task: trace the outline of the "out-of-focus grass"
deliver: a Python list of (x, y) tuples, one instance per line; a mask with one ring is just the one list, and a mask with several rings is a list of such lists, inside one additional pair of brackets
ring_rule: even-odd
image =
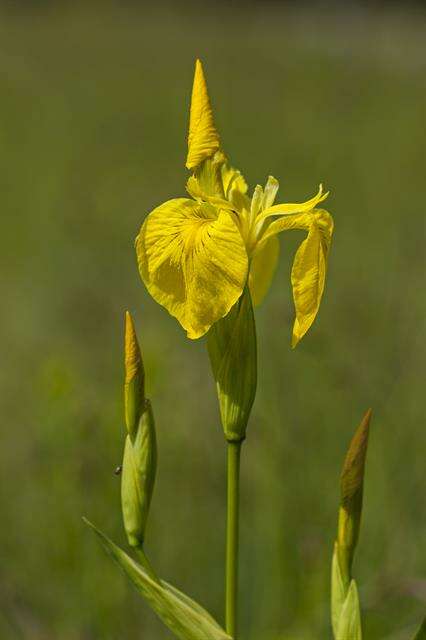
[(426, 587), (424, 430), (424, 199), (426, 82), (425, 77), (425, 17), (421, 12), (292, 10), (276, 5), (203, 6), (179, 3), (149, 7), (103, 3), (0, 11), (0, 161), (2, 312), (2, 404), (0, 637), (6, 639), (113, 640), (137, 636), (158, 640), (170, 637), (101, 551), (79, 519), (85, 513), (120, 543), (119, 481), (112, 472), (120, 461), (123, 435), (121, 386), (123, 311), (134, 311), (145, 357), (149, 389), (157, 417), (160, 454), (159, 472), (147, 547), (158, 570), (221, 617), (224, 495), (224, 450), (204, 343), (187, 341), (178, 325), (147, 296), (137, 274), (132, 242), (143, 217), (154, 205), (184, 192), (185, 129), (194, 56), (202, 56), (225, 148), (253, 185), (271, 173), (281, 179), (283, 197), (292, 200), (312, 195), (321, 179), (332, 191), (328, 206), (335, 216), (336, 230), (326, 295), (316, 325), (295, 352), (290, 351), (292, 307), (288, 270), (300, 236), (287, 234), (282, 239), (282, 262), (271, 293), (258, 314), (260, 361), (259, 390), (243, 461), (241, 612), (243, 639), (306, 640), (328, 637), (329, 570), (338, 499), (338, 476), (345, 447), (364, 410), (371, 405), (374, 413), (366, 482), (366, 505), (356, 571), (365, 613), (367, 638), (403, 638), (424, 611)]

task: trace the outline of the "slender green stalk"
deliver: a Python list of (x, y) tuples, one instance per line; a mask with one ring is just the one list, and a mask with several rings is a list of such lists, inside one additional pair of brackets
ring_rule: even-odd
[(237, 637), (237, 609), (238, 587), (238, 557), (239, 535), (239, 479), (241, 446), (242, 442), (228, 442), (227, 451), (227, 529), (226, 552), (226, 632), (235, 640)]

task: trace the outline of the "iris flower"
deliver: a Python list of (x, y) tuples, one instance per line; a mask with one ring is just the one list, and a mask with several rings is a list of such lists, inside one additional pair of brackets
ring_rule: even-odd
[(299, 203), (274, 204), (280, 184), (270, 175), (264, 187), (257, 185), (250, 198), (247, 184), (241, 173), (230, 165), (222, 149), (219, 136), (214, 124), (211, 105), (201, 62), (196, 60), (192, 94), (186, 166), (192, 173), (185, 187), (190, 197), (171, 199), (157, 207), (146, 217), (135, 243), (140, 274), (150, 294), (178, 320), (191, 339), (197, 339), (207, 333), (212, 325), (225, 316), (240, 298), (247, 284), (255, 307), (261, 302), (269, 287), (277, 264), (279, 253), (278, 233), (297, 228), (307, 232), (295, 255), (291, 276), (295, 311), (292, 342), (293, 348), (310, 328), (317, 314), (324, 289), (328, 255), (333, 231), (333, 220), (328, 212), (318, 206), (327, 196), (320, 185), (318, 193), (309, 200)]

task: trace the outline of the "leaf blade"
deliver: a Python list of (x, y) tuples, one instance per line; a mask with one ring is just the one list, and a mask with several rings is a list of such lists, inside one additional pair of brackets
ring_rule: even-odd
[(168, 628), (181, 640), (232, 640), (225, 632), (199, 604), (166, 583), (164, 585), (158, 584), (148, 576), (144, 570), (129, 556), (91, 523), (85, 519), (86, 523), (94, 532), (98, 536), (106, 551), (121, 568), (153, 610)]
[(413, 639), (414, 640), (426, 640), (426, 618), (424, 618), (422, 623), (416, 634)]

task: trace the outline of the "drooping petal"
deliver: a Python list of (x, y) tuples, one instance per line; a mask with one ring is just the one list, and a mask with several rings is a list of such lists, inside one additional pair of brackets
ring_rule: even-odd
[(184, 198), (169, 201), (155, 209), (146, 219), (136, 241), (136, 248), (141, 276), (152, 296), (176, 318), (187, 332), (189, 338), (195, 339), (201, 337), (219, 319), (225, 316), (241, 295), (247, 278), (248, 260), (243, 240), (231, 214), (206, 203), (200, 203)]
[(251, 260), (249, 278), (249, 286), (253, 303), (256, 307), (261, 303), (269, 288), (278, 262), (280, 246), (278, 238), (274, 236), (267, 240), (259, 250), (255, 252)]
[(191, 102), (188, 142), (188, 151), (186, 165), (187, 169), (193, 169), (199, 165), (203, 160), (212, 156), (219, 148), (220, 143), (218, 133), (214, 125), (212, 111), (205, 78), (201, 61), (196, 60)]
[(284, 215), (308, 212), (315, 208), (317, 205), (328, 197), (329, 193), (323, 193), (323, 188), (321, 184), (318, 193), (312, 198), (307, 201), (300, 203), (286, 203), (270, 206), (265, 209), (259, 217), (259, 220), (263, 220), (274, 215)]
[(311, 326), (316, 317), (324, 290), (328, 255), (331, 239), (332, 227), (331, 216), (325, 211), (312, 216), (312, 220), (307, 237), (301, 244), (297, 250), (293, 264), (291, 277), (296, 316), (293, 328), (292, 347), (294, 348)]
[[(304, 230), (309, 229), (312, 219), (312, 212), (306, 213), (290, 214), (286, 216), (283, 216), (271, 222), (259, 236), (257, 244), (258, 249), (262, 248), (265, 243), (272, 237), (276, 236), (280, 232), (292, 229), (299, 229)], [(264, 224), (264, 221), (259, 223), (257, 224)]]
[(257, 245), (256, 251), (263, 252), (273, 237), (282, 231), (293, 229), (308, 230), (308, 236), (299, 247), (296, 253), (292, 270), (292, 283), (296, 317), (293, 329), (292, 345), (294, 348), (311, 326), (317, 314), (324, 289), (328, 255), (333, 229), (333, 221), (331, 216), (326, 210), (315, 209), (309, 212), (285, 215), (274, 221), (267, 227)]

